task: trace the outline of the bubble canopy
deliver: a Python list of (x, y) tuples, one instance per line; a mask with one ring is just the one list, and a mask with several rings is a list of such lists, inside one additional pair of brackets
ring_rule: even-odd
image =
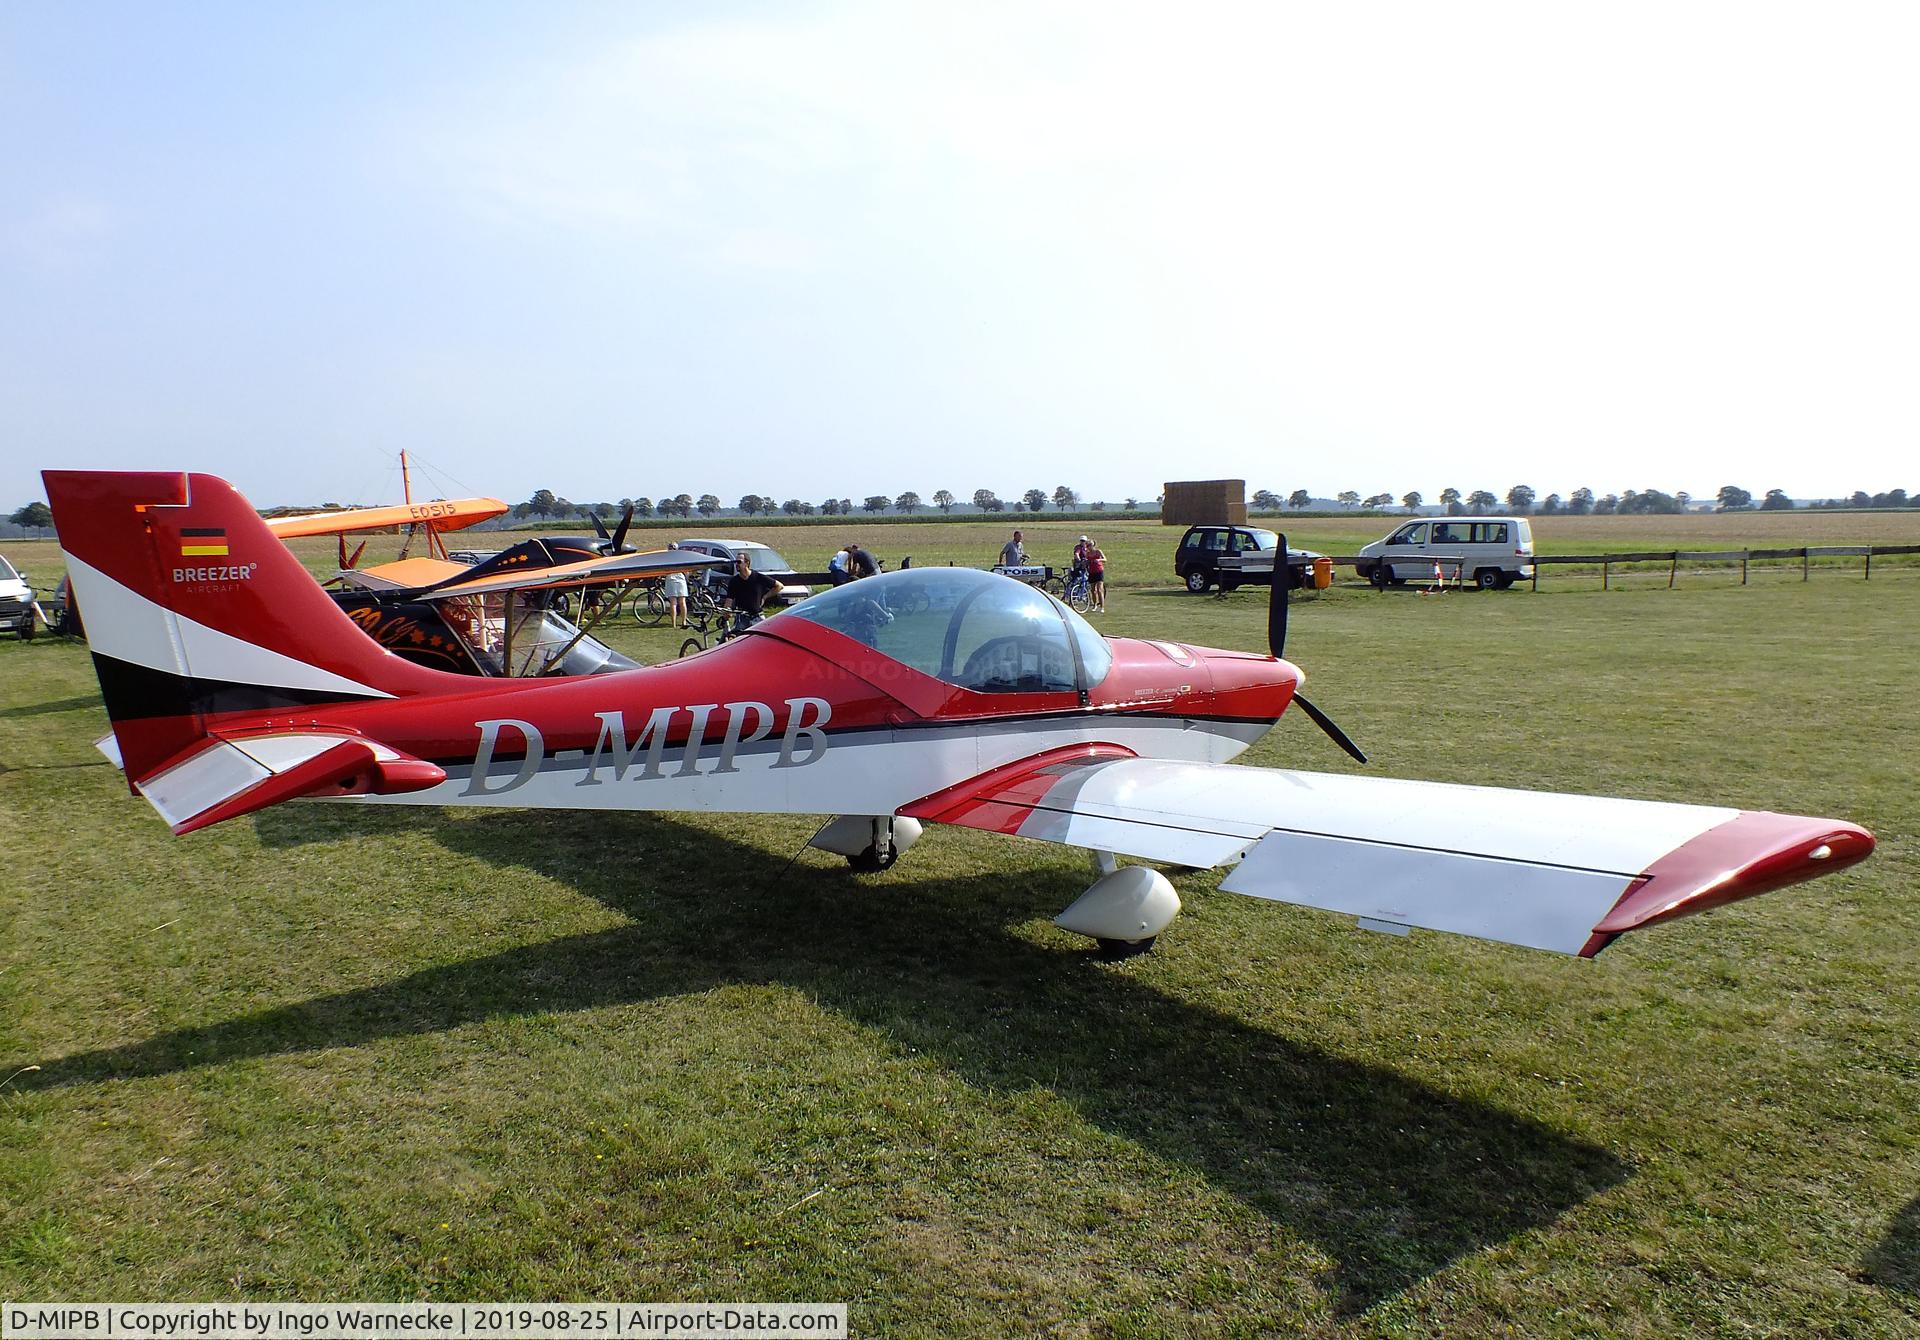
[(861, 642), (914, 669), (959, 687), (985, 693), (1082, 692), (1099, 684), (1110, 670), (1112, 657), (1105, 640), (1076, 613), (1041, 590), (1008, 577), (972, 568), (913, 568), (858, 580), (809, 598), (775, 617), (814, 622)]

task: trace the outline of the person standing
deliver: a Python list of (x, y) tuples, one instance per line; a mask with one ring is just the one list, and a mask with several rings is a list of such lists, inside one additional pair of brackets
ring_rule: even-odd
[(1091, 612), (1105, 612), (1106, 584), (1106, 558), (1103, 551), (1089, 539), (1084, 538), (1084, 556), (1089, 584), (1089, 599)]
[(779, 589), (779, 583), (767, 573), (753, 572), (749, 555), (744, 550), (736, 555), (733, 575), (727, 580), (725, 592), (727, 603), (734, 611), (733, 632), (743, 632), (762, 618), (766, 601)]
[[(667, 574), (662, 583), (662, 595), (667, 602), (674, 629), (684, 629), (688, 623), (688, 585), (687, 576), (683, 571)], [(670, 542), (667, 547), (669, 551), (676, 551), (680, 548), (677, 542)]]
[(1000, 565), (1004, 567), (1017, 567), (1027, 565), (1028, 559), (1022, 541), (1022, 532), (1015, 529), (1009, 542), (1003, 546), (1000, 558)]

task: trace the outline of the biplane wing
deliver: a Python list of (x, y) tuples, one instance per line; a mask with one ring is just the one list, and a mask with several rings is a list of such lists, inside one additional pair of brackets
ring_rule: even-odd
[(476, 566), (436, 558), (414, 557), (340, 573), (346, 585), (377, 592), (403, 594), (415, 600), (435, 601), (512, 591), (606, 585), (722, 566), (725, 561), (690, 552), (654, 551), (614, 555), (549, 566), (494, 566), (495, 559)]
[(422, 524), (438, 531), (460, 530), (510, 511), (509, 503), (493, 498), (477, 497), (418, 503), (408, 503), (368, 508), (341, 509), (265, 519), (269, 530), (281, 539), (337, 534)]
[(1088, 750), (1087, 756), (1033, 760), (949, 789), (903, 809), (903, 815), (1195, 867), (1235, 865), (1220, 887), (1228, 891), (1349, 914), (1376, 930), (1425, 928), (1590, 957), (1626, 931), (1686, 916), (1852, 864), (1870, 854), (1874, 841), (1864, 830), (1840, 821), (1727, 808), (1147, 758), (1116, 758)]
[(417, 599), (436, 601), (506, 591), (603, 585), (727, 566), (724, 560), (688, 551), (662, 550), (637, 553), (617, 554), (543, 567), (507, 567), (485, 572), (491, 563), (450, 576), (416, 592)]

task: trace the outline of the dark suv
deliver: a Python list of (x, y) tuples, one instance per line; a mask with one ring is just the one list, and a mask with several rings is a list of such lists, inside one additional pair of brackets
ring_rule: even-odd
[[(1175, 574), (1190, 592), (1203, 593), (1216, 584), (1228, 592), (1244, 584), (1270, 584), (1279, 537), (1275, 531), (1257, 527), (1224, 525), (1194, 525), (1187, 530), (1177, 546), (1174, 562)], [(1288, 562), (1294, 566), (1305, 565), (1322, 556), (1313, 551), (1289, 547)]]

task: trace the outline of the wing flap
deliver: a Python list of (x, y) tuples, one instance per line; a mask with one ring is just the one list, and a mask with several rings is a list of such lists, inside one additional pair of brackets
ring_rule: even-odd
[(1618, 874), (1297, 832), (1276, 831), (1259, 840), (1220, 886), (1231, 892), (1344, 913), (1375, 922), (1448, 932), (1570, 954), (1579, 953), (1634, 880)]

